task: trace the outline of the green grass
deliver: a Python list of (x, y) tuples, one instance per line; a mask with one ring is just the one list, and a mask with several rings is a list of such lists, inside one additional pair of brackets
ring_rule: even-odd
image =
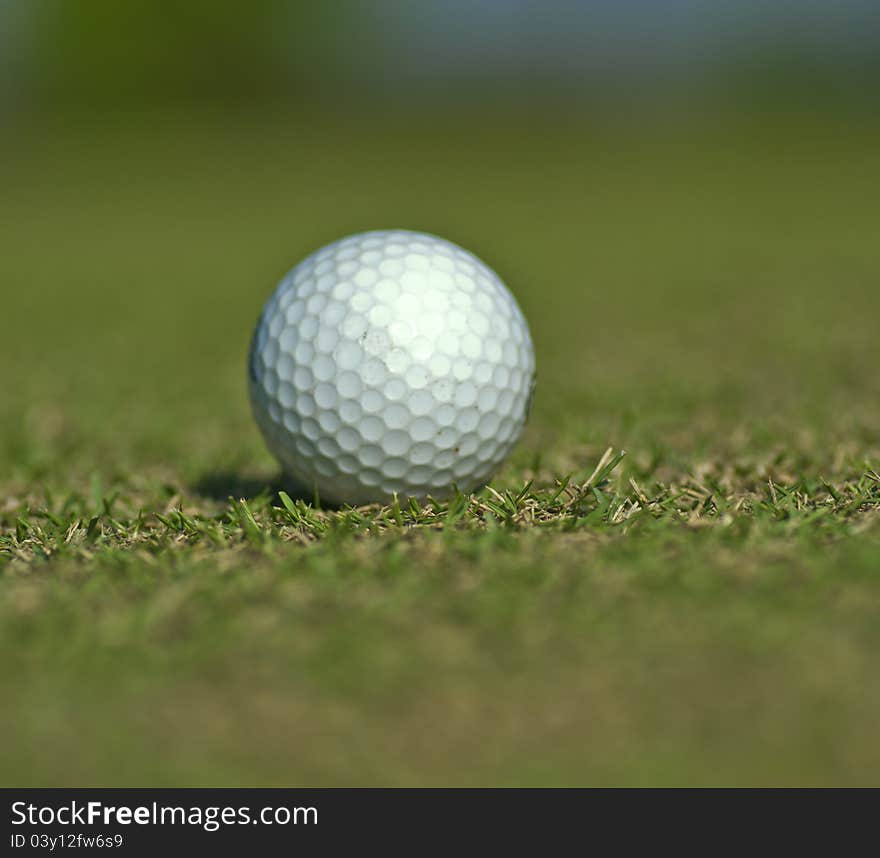
[[(4, 785), (877, 784), (880, 765), (880, 349), (875, 185), (880, 178), (880, 126), (861, 117), (669, 123), (602, 124), (550, 116), (528, 118), (390, 118), (385, 123), (312, 117), (167, 118), (112, 127), (44, 126), (10, 130), (0, 141), (0, 366), (0, 735), (0, 779)], [(472, 248), (499, 271), (520, 299), (536, 340), (539, 382), (532, 420), (519, 447), (488, 490), (434, 503), (322, 511), (287, 495), (249, 417), (243, 363), (253, 322), (281, 273), (316, 246), (351, 231), (388, 226), (426, 229)]]

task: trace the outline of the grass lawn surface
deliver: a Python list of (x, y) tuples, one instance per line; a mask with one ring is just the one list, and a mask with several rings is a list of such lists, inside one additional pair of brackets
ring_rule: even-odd
[[(35, 126), (0, 137), (0, 689), (0, 777), (6, 786), (587, 785), (880, 784), (880, 257), (876, 190), (880, 177), (880, 126), (848, 117), (698, 121), (670, 126), (548, 117), (352, 120), (203, 116), (101, 126)], [(517, 450), (487, 490), (434, 503), (324, 510), (289, 496), (249, 417), (244, 357), (259, 310), (283, 273), (314, 248), (353, 231), (398, 226), (438, 233), (477, 253), (506, 279), (530, 322), (537, 352), (538, 386), (532, 418)]]

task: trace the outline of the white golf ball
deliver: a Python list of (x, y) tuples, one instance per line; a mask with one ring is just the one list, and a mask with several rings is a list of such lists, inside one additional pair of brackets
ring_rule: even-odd
[(432, 235), (402, 230), (364, 232), (344, 238), (317, 250), (286, 275), (266, 305), (253, 336), (249, 359), (249, 388), (254, 415), (269, 447), (299, 489), (331, 503), (360, 504), (388, 500), (394, 493), (421, 498), (473, 490), (486, 482), (515, 445), (527, 418), (535, 380), (535, 356), (527, 324), (515, 300), (498, 276), (475, 256), (452, 243)]

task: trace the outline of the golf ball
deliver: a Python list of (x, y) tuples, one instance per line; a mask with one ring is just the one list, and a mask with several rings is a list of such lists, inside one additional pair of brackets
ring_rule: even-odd
[(529, 330), (519, 306), (498, 276), (474, 255), (444, 239), (413, 231), (389, 230), (354, 234), (319, 249), (286, 274), (266, 305), (254, 333), (249, 356), (249, 391), (255, 418), (271, 451), (300, 490), (335, 504), (359, 504), (388, 500), (394, 493), (421, 498), (473, 490), (485, 483), (514, 446), (526, 421), (535, 382), (535, 356)]

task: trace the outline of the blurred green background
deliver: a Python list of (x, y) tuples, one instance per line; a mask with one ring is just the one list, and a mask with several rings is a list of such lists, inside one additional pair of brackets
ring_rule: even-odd
[(161, 0), (116, 3), (111, 0), (5, 0), (0, 6), (0, 102), (8, 113), (66, 108), (79, 114), (140, 111), (172, 105), (287, 109), (308, 105), (328, 111), (385, 104), (403, 110), (504, 104), (513, 109), (556, 107), (562, 114), (583, 106), (615, 110), (738, 100), (741, 107), (769, 101), (811, 107), (830, 100), (876, 103), (880, 12), (872, 0), (785, 0), (771, 4), (753, 0), (673, 0), (660, 4), (645, 0), (586, 0), (486, 0), (480, 3), (454, 0), (304, 2), (300, 0), (253, 0), (245, 8), (232, 0), (176, 2)]
[[(805, 512), (693, 523), (665, 519), (637, 533), (609, 526), (557, 531), (409, 533), (215, 549), (147, 530), (156, 512), (223, 517), (227, 496), (254, 498), (277, 475), (248, 414), (243, 361), (253, 323), (280, 275), (315, 247), (355, 230), (399, 226), (438, 233), (474, 251), (500, 272), (523, 306), (537, 345), (539, 384), (533, 418), (498, 486), (589, 473), (607, 445), (630, 451), (619, 484), (688, 486), (716, 479), (734, 502), (765, 497), (768, 485), (850, 486), (880, 460), (880, 380), (877, 373), (880, 8), (874, 2), (488, 2), (338, 3), (3, 0), (0, 4), (0, 519), (0, 679), (3, 783), (22, 785), (873, 783), (880, 768), (877, 623), (880, 612), (876, 503), (818, 524)], [(44, 508), (69, 521), (99, 516), (103, 497), (114, 495), (123, 530), (96, 542), (36, 550), (19, 523)]]

